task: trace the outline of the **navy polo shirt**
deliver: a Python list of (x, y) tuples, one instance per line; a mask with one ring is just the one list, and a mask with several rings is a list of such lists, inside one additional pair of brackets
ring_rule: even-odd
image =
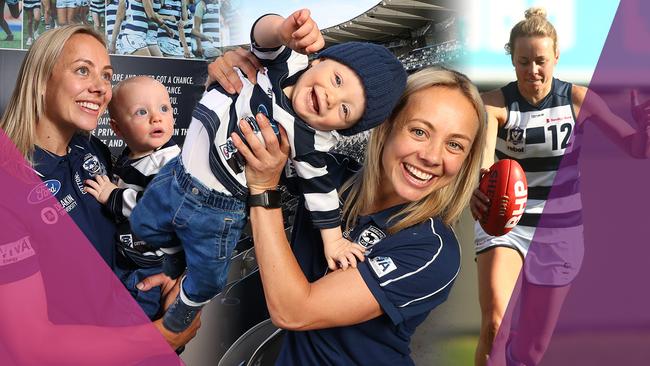
[(111, 176), (111, 154), (107, 147), (96, 137), (76, 134), (69, 143), (68, 154), (64, 156), (57, 156), (37, 146), (34, 153), (34, 169), (59, 202), (62, 209), (69, 215), (95, 248), (107, 264), (112, 267), (114, 262), (116, 226), (111, 217), (109, 211), (92, 196), (84, 191), (84, 181), (100, 174)]
[[(423, 322), (431, 310), (446, 300), (460, 268), (460, 247), (452, 230), (437, 219), (429, 219), (422, 223), (402, 230), (392, 235), (388, 233), (389, 218), (404, 206), (396, 206), (371, 215), (361, 217), (355, 228), (348, 234), (350, 239), (367, 248), (367, 259), (358, 266), (363, 279), (383, 310), (384, 314), (368, 321), (351, 326), (307, 331), (288, 331), (277, 365), (413, 365), (409, 346), (411, 337), (418, 325)], [(296, 216), (292, 238), (294, 254), (309, 281), (314, 281), (323, 276), (327, 270), (319, 231), (314, 229), (309, 222), (309, 215), (300, 208)], [(345, 177), (352, 173), (345, 162), (339, 168), (348, 171), (338, 178)]]

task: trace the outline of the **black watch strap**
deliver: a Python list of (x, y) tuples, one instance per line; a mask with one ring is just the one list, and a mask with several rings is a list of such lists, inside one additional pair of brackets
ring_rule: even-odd
[(267, 190), (262, 193), (254, 195), (249, 195), (247, 202), (250, 207), (259, 206), (266, 208), (281, 208), (281, 192), (278, 190)]

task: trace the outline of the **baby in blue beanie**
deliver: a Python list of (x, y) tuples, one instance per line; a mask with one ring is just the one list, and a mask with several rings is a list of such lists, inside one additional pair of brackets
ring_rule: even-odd
[(329, 152), (336, 142), (338, 135), (351, 135), (371, 129), (388, 118), (404, 90), (407, 76), (402, 64), (384, 46), (368, 43), (352, 42), (335, 45), (324, 50), (310, 64), (306, 55), (323, 47), (324, 42), (308, 11), (303, 8), (286, 19), (272, 14), (263, 16), (256, 21), (251, 32), (251, 49), (265, 68), (257, 74), (255, 85), (238, 72), (244, 86), (239, 94), (230, 94), (217, 84), (211, 85), (195, 108), (183, 147), (181, 157), (165, 166), (148, 188), (131, 216), (131, 227), (138, 237), (166, 253), (165, 272), (172, 277), (178, 277), (184, 269), (182, 265), (186, 259), (188, 270), (182, 280), (180, 294), (164, 316), (163, 323), (170, 331), (179, 332), (187, 328), (201, 307), (222, 290), (228, 273), (229, 259), (246, 222), (246, 204), (279, 208), (279, 192), (273, 187), (263, 187), (267, 191), (259, 195), (249, 195), (244, 170), (245, 162), (234, 146), (230, 136), (234, 132), (241, 136), (238, 122), (244, 118), (259, 136), (255, 115), (263, 113), (278, 133), (277, 123), (286, 130), (291, 148), (288, 176), (295, 175), (314, 226), (319, 229), (324, 243), (324, 252), (330, 268), (356, 266), (356, 260), (363, 260), (365, 248), (343, 238), (337, 186), (328, 171), (334, 162)]

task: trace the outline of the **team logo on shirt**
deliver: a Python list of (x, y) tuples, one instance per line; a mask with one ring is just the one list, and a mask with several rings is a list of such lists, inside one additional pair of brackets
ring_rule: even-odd
[(91, 176), (94, 177), (98, 175), (106, 175), (107, 173), (106, 169), (96, 156), (89, 153), (84, 156), (84, 161), (82, 165), (83, 169)]
[(61, 182), (55, 179), (50, 179), (36, 185), (30, 192), (27, 199), (29, 204), (37, 204), (44, 201), (50, 197), (50, 195), (54, 196), (58, 193), (61, 188)]
[(517, 145), (523, 142), (524, 138), (524, 130), (520, 128), (514, 128), (509, 130), (508, 135), (508, 141), (512, 143), (513, 145)]
[(363, 246), (367, 249), (369, 249), (386, 237), (386, 234), (377, 227), (371, 225), (371, 226), (366, 229), (360, 234), (358, 239), (358, 243)]
[(380, 278), (389, 273), (397, 269), (397, 267), (391, 258), (382, 256), (377, 256), (369, 259), (369, 263), (371, 267), (377, 276), (379, 278)]

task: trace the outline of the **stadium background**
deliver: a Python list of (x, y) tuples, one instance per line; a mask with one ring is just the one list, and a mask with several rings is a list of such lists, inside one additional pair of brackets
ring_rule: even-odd
[[(381, 43), (397, 55), (409, 73), (430, 65), (446, 66), (464, 71), (484, 90), (501, 85), (515, 78), (513, 68), (503, 49), (510, 27), (523, 16), (524, 10), (533, 5), (545, 6), (559, 33), (561, 53), (560, 64), (556, 76), (565, 80), (585, 85), (589, 83), (619, 1), (603, 1), (595, 5), (587, 0), (541, 1), (511, 0), (498, 2), (485, 0), (445, 1), (384, 0), (364, 12), (336, 25), (322, 29), (328, 46), (341, 42), (359, 40)], [(466, 212), (456, 228), (464, 252), (462, 270), (448, 301), (435, 310), (420, 328), (413, 339), (412, 350), (416, 364), (470, 365), (480, 318), (477, 299), (476, 272), (472, 247), (473, 237), (471, 216)], [(202, 328), (197, 338), (189, 344), (182, 357), (190, 365), (214, 364), (242, 332), (254, 324), (260, 305), (259, 298), (242, 289), (260, 288), (255, 278), (254, 254), (250, 251), (250, 238), (244, 238), (231, 272), (231, 286), (204, 311)], [(186, 106), (198, 97), (205, 71), (203, 65), (195, 61), (147, 60), (149, 69), (152, 61), (158, 65), (143, 73), (143, 60), (112, 56), (115, 67), (123, 77), (131, 74), (146, 73), (152, 75), (165, 75), (173, 64), (193, 65), (176, 72), (181, 76), (195, 76), (190, 83), (179, 83), (178, 105)], [(0, 50), (0, 111), (8, 99), (23, 52)], [(227, 15), (230, 21), (225, 34), (234, 40), (249, 32), (247, 26), (243, 26), (236, 6), (232, 6)], [(360, 159), (365, 135), (344, 139), (337, 148)], [(182, 130), (189, 122), (188, 112), (177, 116), (178, 139), (182, 141)], [(239, 329), (228, 334), (223, 319), (228, 319), (228, 324), (239, 324)], [(97, 132), (110, 135), (105, 117)], [(612, 80), (611, 84), (632, 84), (633, 80)], [(287, 195), (285, 202), (286, 213), (290, 212), (292, 201)], [(301, 6), (301, 1), (294, 1), (296, 9)], [(286, 223), (290, 227), (290, 215)], [(122, 147), (115, 145), (116, 152)]]

